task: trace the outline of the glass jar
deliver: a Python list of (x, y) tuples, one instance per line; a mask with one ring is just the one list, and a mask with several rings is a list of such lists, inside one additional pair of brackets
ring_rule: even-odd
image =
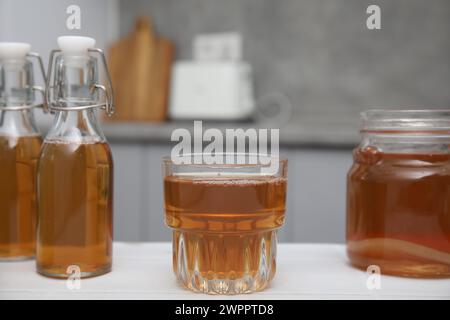
[(30, 53), (30, 45), (26, 43), (0, 42), (0, 49), (0, 261), (7, 260), (19, 260), (32, 258), (35, 254), (35, 233), (37, 214), (36, 187), (36, 168), (42, 141), (41, 136), (35, 124), (33, 109), (38, 106), (35, 102), (34, 90), (44, 92), (42, 88), (34, 85), (34, 79), (33, 64), (29, 61), (30, 57), (39, 58), (42, 76), (45, 80), (42, 61), (37, 53)]
[(450, 277), (450, 110), (370, 110), (362, 114), (361, 143), (354, 151), (354, 163), (348, 174), (347, 189), (347, 253), (351, 264), (362, 269), (374, 264), (385, 274), (414, 277)]
[(185, 287), (194, 291), (212, 294), (231, 294), (248, 293), (264, 289), (274, 276), (276, 267), (277, 230), (284, 224), (286, 190), (287, 186), (287, 160), (271, 159), (278, 162), (277, 171), (267, 175), (262, 164), (233, 165), (187, 164), (177, 164), (168, 157), (163, 160), (164, 178), (165, 215), (166, 223), (173, 231), (173, 268), (178, 281)]

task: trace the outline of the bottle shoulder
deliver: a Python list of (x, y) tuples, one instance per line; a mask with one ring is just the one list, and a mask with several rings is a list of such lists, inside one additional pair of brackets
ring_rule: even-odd
[(22, 136), (26, 137), (33, 136), (42, 136), (37, 128), (35, 121), (34, 114), (32, 110), (26, 110), (8, 111), (0, 109), (0, 135), (3, 136), (21, 137)]
[(99, 166), (112, 166), (112, 154), (109, 145), (105, 142), (100, 141), (91, 143), (81, 142), (53, 141), (44, 141), (41, 151), (40, 162), (45, 163), (50, 162), (54, 164), (59, 162), (62, 166), (69, 167), (74, 167), (81, 166), (95, 168)]
[(65, 143), (81, 143), (85, 144), (100, 143), (106, 143), (106, 139), (102, 131), (97, 117), (94, 111), (90, 110), (86, 110), (82, 111), (74, 111), (58, 112), (50, 129), (45, 138), (45, 141)]

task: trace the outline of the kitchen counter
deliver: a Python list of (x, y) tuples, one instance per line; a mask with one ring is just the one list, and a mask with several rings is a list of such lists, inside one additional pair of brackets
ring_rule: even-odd
[[(209, 128), (217, 128), (223, 133), (228, 129), (234, 129), (241, 128), (245, 130), (250, 128), (261, 129), (265, 129), (276, 128), (280, 129), (280, 147), (301, 147), (338, 148), (352, 148), (360, 142), (358, 122), (352, 119), (342, 122), (326, 122), (315, 119), (306, 119), (302, 121), (290, 121), (285, 124), (265, 123), (246, 121), (203, 121), (203, 132)], [(193, 121), (169, 121), (161, 123), (151, 122), (103, 122), (101, 126), (109, 142), (114, 143), (169, 144), (172, 132), (178, 128), (184, 128), (193, 133)], [(40, 132), (45, 133), (49, 130), (51, 123), (48, 118), (45, 122), (38, 125)]]
[[(280, 146), (285, 147), (295, 147), (299, 146), (312, 147), (351, 148), (359, 143), (358, 126), (348, 126), (310, 123), (298, 124), (289, 123), (280, 127)], [(188, 121), (184, 122), (148, 123), (129, 123), (125, 122), (109, 123), (104, 123), (102, 126), (105, 134), (109, 141), (113, 143), (119, 142), (158, 143), (170, 144), (170, 138), (173, 130), (177, 128), (186, 128), (192, 132), (193, 128), (193, 121)], [(244, 130), (250, 128), (276, 128), (277, 126), (268, 126), (261, 124), (246, 122), (203, 122), (203, 130), (210, 128), (217, 128), (223, 132), (228, 128), (243, 128)], [(42, 132), (46, 132), (45, 128)]]
[(414, 279), (386, 276), (380, 277), (380, 289), (368, 289), (367, 285), (368, 275), (364, 272), (350, 267), (347, 262), (344, 245), (328, 244), (279, 244), (278, 249), (277, 273), (269, 288), (262, 292), (245, 295), (231, 296), (213, 296), (194, 293), (184, 289), (178, 285), (172, 272), (172, 248), (170, 243), (115, 243), (113, 272), (100, 277), (82, 280), (80, 289), (67, 289), (66, 281), (46, 278), (37, 274), (34, 270), (34, 261), (0, 263), (0, 299), (187, 299), (355, 299), (450, 299), (450, 279)]

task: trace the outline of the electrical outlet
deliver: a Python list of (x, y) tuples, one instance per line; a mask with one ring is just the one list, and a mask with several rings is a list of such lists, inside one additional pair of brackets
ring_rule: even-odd
[(229, 33), (203, 34), (196, 35), (193, 42), (193, 60), (222, 61), (238, 61), (242, 59), (242, 37), (240, 33), (231, 32)]

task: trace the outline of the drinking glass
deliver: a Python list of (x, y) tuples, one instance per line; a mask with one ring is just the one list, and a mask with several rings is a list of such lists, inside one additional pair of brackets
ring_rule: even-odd
[[(197, 292), (212, 294), (231, 294), (248, 293), (264, 289), (275, 275), (276, 265), (277, 230), (284, 224), (287, 181), (287, 160), (273, 157), (251, 164), (208, 164), (204, 161), (196, 164), (185, 164), (165, 156), (163, 164), (165, 207), (165, 222), (173, 231), (173, 267), (176, 277), (183, 286)], [(274, 164), (275, 171), (265, 170), (269, 166)]]

